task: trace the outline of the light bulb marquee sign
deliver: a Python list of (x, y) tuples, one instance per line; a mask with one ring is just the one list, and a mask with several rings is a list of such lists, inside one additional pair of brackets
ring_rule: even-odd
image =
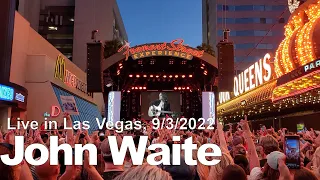
[(123, 50), (123, 55), (127, 56), (125, 60), (129, 60), (128, 59), (130, 55), (134, 60), (147, 57), (158, 56), (170, 56), (177, 57), (189, 60), (192, 60), (194, 56), (199, 58), (203, 56), (204, 52), (202, 49), (202, 51), (192, 48), (188, 47), (185, 45), (183, 45), (184, 41), (183, 39), (176, 39), (169, 43), (163, 42), (165, 43), (146, 44), (134, 47), (130, 47), (130, 43), (127, 43), (118, 50), (118, 52), (122, 52)]
[(270, 54), (266, 54), (263, 59), (261, 59), (247, 69), (245, 70), (237, 76), (234, 77), (234, 95), (237, 96), (253, 89), (271, 80), (272, 76), (272, 68), (270, 64), (270, 58), (271, 58)]

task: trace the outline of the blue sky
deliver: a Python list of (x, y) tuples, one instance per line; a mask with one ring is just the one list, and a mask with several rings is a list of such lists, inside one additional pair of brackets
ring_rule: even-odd
[(117, 0), (120, 11), (128, 36), (129, 41), (132, 46), (146, 43), (159, 42), (170, 42), (177, 38), (182, 38), (185, 40), (184, 44), (187, 44), (193, 47), (200, 45), (202, 41), (202, 0)]

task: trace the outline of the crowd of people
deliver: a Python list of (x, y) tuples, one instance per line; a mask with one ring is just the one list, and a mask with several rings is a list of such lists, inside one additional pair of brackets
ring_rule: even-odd
[[(14, 137), (17, 135), (25, 135), (25, 147), (35, 143), (39, 143), (44, 145), (49, 148), (49, 136), (58, 136), (60, 144), (69, 143), (72, 147), (75, 144), (85, 144), (90, 143), (95, 145), (98, 150), (98, 162), (96, 166), (89, 165), (89, 152), (85, 152), (82, 166), (72, 166), (64, 165), (64, 151), (59, 152), (59, 165), (50, 165), (49, 161), (42, 165), (36, 166), (30, 165), (24, 159), (20, 165), (13, 166), (9, 166), (0, 161), (0, 180), (111, 180), (172, 180), (248, 180), (315, 180), (320, 178), (320, 135), (312, 129), (297, 133), (289, 132), (284, 128), (276, 131), (271, 127), (270, 129), (264, 128), (255, 131), (250, 129), (247, 118), (245, 118), (236, 125), (227, 125), (229, 130), (225, 131), (222, 125), (218, 123), (216, 130), (172, 130), (164, 129), (154, 130), (151, 123), (146, 123), (144, 130), (139, 131), (131, 130), (121, 133), (110, 130), (93, 132), (91, 135), (85, 130), (65, 130), (61, 128), (52, 131), (38, 130), (20, 130), (7, 132), (0, 135), (0, 155), (9, 154), (10, 159), (15, 156), (14, 145), (15, 147)], [(175, 143), (180, 143), (172, 140), (172, 136), (181, 136), (181, 145), (187, 138), (192, 138), (193, 142), (199, 147), (204, 144), (211, 143), (219, 145), (222, 152), (222, 157), (211, 157), (207, 160), (217, 159), (221, 162), (214, 166), (207, 166), (202, 164), (198, 161), (196, 166), (187, 165), (184, 160), (184, 153), (182, 152), (180, 165), (165, 165), (153, 166), (146, 163), (139, 166), (133, 165), (130, 154), (127, 154), (122, 165), (114, 165), (107, 136), (117, 136), (118, 147), (121, 145), (123, 136), (133, 136), (136, 147), (138, 147), (140, 136), (148, 136), (149, 144), (160, 143), (168, 145), (169, 149)], [(295, 135), (299, 136), (300, 147), (300, 164), (298, 169), (289, 169), (286, 164), (285, 139), (286, 135)], [(39, 158), (42, 154), (36, 150), (33, 153), (35, 159)], [(67, 114), (66, 117), (68, 126), (72, 125), (71, 119)], [(193, 159), (197, 159), (197, 151), (193, 150)], [(152, 152), (146, 150), (145, 157)]]

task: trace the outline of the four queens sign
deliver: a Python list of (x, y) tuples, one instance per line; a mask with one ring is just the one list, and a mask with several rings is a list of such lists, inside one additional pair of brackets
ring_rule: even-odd
[(234, 77), (234, 95), (237, 96), (243, 93), (253, 89), (257, 87), (270, 80), (272, 76), (272, 69), (270, 64), (269, 63), (271, 58), (270, 54), (266, 54), (263, 59), (261, 59), (247, 69), (245, 70), (237, 76)]
[(123, 55), (125, 55), (127, 61), (129, 56), (131, 56), (134, 60), (146, 57), (157, 56), (172, 56), (181, 58), (189, 60), (192, 60), (193, 56), (198, 57), (202, 57), (204, 53), (203, 49), (202, 51), (193, 48), (187, 47), (183, 44), (184, 40), (182, 39), (177, 39), (175, 40), (174, 40), (170, 43), (165, 43), (167, 42), (156, 44), (158, 43), (152, 44), (148, 44), (135, 47), (131, 48), (129, 43), (127, 43), (118, 50), (118, 52), (122, 52), (124, 49)]

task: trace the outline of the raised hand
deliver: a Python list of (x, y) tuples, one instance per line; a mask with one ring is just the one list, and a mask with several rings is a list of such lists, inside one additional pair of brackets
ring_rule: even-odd
[(248, 123), (247, 116), (245, 116), (244, 120), (242, 120), (240, 121), (240, 125), (244, 131), (250, 131), (249, 124)]
[(6, 135), (5, 139), (5, 143), (12, 144), (10, 145), (15, 145), (15, 136), (14, 131), (10, 130), (12, 131), (9, 131)]

